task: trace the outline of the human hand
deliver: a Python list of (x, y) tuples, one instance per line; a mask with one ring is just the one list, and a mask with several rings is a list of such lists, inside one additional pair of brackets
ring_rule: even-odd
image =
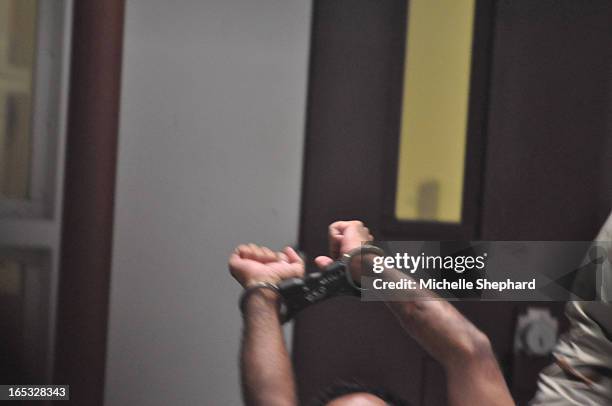
[(303, 277), (304, 273), (304, 263), (300, 256), (292, 248), (287, 247), (281, 252), (275, 252), (266, 247), (255, 245), (257, 244), (244, 244), (238, 246), (231, 255), (229, 259), (228, 265), (231, 275), (245, 288), (261, 282), (270, 283), (277, 285), (282, 280), (294, 277)]
[(360, 221), (354, 220), (352, 221), (339, 221), (332, 223), (329, 227), (329, 256), (320, 256), (315, 258), (315, 262), (319, 268), (323, 269), (332, 263), (336, 259), (342, 255), (352, 250), (361, 246), (364, 241), (372, 241), (374, 238), (367, 227)]

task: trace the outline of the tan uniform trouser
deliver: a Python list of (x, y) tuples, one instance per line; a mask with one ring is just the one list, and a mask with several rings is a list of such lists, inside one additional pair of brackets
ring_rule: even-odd
[[(553, 352), (557, 362), (542, 371), (538, 384), (538, 390), (530, 406), (595, 405), (599, 406), (612, 405), (612, 266), (609, 261), (603, 266), (597, 289), (598, 302), (569, 302), (565, 311), (571, 323), (570, 331), (559, 341)], [(612, 255), (612, 214), (606, 222), (596, 240), (607, 244), (608, 251)]]
[[(567, 308), (567, 313), (572, 323), (571, 331), (557, 345), (554, 352), (555, 358), (561, 361), (562, 366), (565, 362), (571, 368), (561, 368), (557, 363), (546, 368), (540, 375), (537, 394), (531, 403), (532, 406), (591, 405), (612, 405), (612, 340), (612, 305), (606, 303), (586, 302), (570, 302)], [(602, 326), (597, 318), (607, 320), (607, 326)]]

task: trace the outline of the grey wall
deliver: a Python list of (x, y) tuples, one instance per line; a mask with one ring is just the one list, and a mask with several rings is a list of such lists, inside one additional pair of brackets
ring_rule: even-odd
[(106, 405), (240, 405), (237, 362), (241, 318), (236, 303), (240, 289), (226, 271), (226, 257), (237, 242), (255, 241), (278, 247), (296, 242), (297, 237), (310, 15), (310, 2), (302, 0), (181, 0), (128, 0), (126, 19), (121, 119), (107, 369)]

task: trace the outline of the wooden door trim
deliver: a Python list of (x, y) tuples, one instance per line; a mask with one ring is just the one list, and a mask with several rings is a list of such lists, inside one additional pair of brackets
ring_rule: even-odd
[(479, 239), (481, 203), (482, 205), (484, 168), (486, 148), (486, 136), (492, 57), (493, 38), (495, 19), (496, 1), (486, 0), (476, 0), (470, 83), (467, 133), (462, 209), (462, 222), (459, 224), (423, 221), (401, 221), (396, 219), (395, 212), (397, 181), (398, 155), (400, 136), (405, 54), (406, 26), (408, 18), (404, 19), (403, 31), (404, 42), (396, 44), (394, 64), (390, 80), (394, 83), (389, 94), (389, 108), (391, 115), (385, 136), (386, 148), (386, 161), (382, 200), (382, 229), (387, 239), (443, 239), (472, 240)]
[(54, 369), (54, 383), (70, 385), (71, 399), (80, 405), (103, 405), (109, 287), (111, 258), (120, 86), (123, 36), (124, 0), (74, 1), (71, 65), (62, 225)]

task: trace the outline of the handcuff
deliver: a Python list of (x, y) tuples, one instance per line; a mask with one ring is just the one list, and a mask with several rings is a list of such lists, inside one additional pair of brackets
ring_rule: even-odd
[(352, 296), (359, 297), (363, 289), (356, 284), (350, 273), (350, 264), (355, 256), (367, 254), (384, 255), (384, 251), (380, 248), (373, 245), (363, 245), (350, 251), (321, 271), (310, 273), (302, 278), (290, 278), (282, 281), (277, 285), (265, 282), (256, 283), (244, 291), (240, 299), (240, 306), (242, 310), (246, 299), (253, 292), (260, 289), (270, 289), (275, 291), (279, 294), (280, 300), (279, 316), (282, 323), (289, 321), (298, 313), (307, 307), (336, 296)]

